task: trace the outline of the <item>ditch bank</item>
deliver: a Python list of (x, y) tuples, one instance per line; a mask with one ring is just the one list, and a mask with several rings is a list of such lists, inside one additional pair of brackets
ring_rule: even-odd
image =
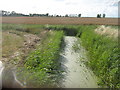
[(97, 82), (97, 80), (95, 76), (91, 70), (87, 67), (86, 66), (84, 63), (84, 61), (87, 61), (87, 57), (85, 53), (85, 49), (80, 45), (82, 44), (78, 44), (78, 45), (80, 48), (80, 49), (77, 53), (74, 49), (73, 47), (77, 42), (78, 40), (79, 39), (73, 36), (65, 36), (64, 39), (64, 43), (62, 51), (60, 55), (61, 66), (61, 70), (63, 71), (62, 75), (63, 77), (61, 81), (60, 82), (62, 88), (96, 88), (98, 87)]

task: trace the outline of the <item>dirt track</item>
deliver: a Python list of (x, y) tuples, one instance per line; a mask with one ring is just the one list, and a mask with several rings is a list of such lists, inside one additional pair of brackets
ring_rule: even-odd
[[(74, 25), (85, 24), (90, 24), (105, 25), (118, 25), (118, 18), (88, 18), (84, 17), (80, 18), (74, 17), (76, 18), (64, 17), (2, 17), (2, 20), (1, 19), (0, 17), (0, 22), (2, 21), (2, 23), (7, 23), (22, 24), (57, 24), (66, 25), (70, 24)], [(119, 24), (120, 26), (120, 23)]]

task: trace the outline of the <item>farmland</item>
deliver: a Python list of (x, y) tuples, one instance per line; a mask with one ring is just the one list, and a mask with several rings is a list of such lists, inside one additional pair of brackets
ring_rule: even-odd
[[(118, 24), (118, 19), (116, 18), (101, 18), (87, 17), (83, 17), (79, 18), (75, 17), (74, 18), (70, 17), (4, 17), (0, 18), (1, 19), (2, 19), (2, 23), (6, 23), (21, 24), (43, 24), (41, 25), (47, 24), (58, 25), (56, 24), (65, 25), (80, 25), (80, 24), (84, 25), (88, 24), (86, 25), (93, 25), (91, 24), (96, 25), (116, 25), (120, 24), (119, 22)], [(0, 21), (1, 23), (1, 20)]]
[[(36, 88), (45, 87), (63, 87), (59, 85), (61, 81), (64, 77), (63, 73), (65, 73), (69, 75), (65, 77), (69, 79), (66, 79), (65, 80), (66, 86), (68, 89), (67, 83), (68, 85), (68, 80), (72, 78), (77, 77), (78, 79), (77, 83), (79, 84), (75, 86), (79, 88), (84, 88), (87, 86), (90, 88), (92, 84), (94, 84), (92, 88), (99, 87), (95, 84), (97, 83), (100, 87), (119, 88), (120, 86), (119, 77), (120, 75), (119, 68), (118, 64), (120, 63), (119, 60), (119, 50), (118, 46), (116, 30), (117, 26), (104, 26), (105, 28), (104, 29), (113, 27), (115, 28), (110, 30), (114, 30), (114, 34), (110, 34), (107, 32), (103, 33), (99, 31), (98, 33), (96, 30), (99, 30), (102, 24), (109, 25), (118, 25), (117, 19), (103, 18), (74, 18), (64, 17), (60, 18), (54, 17), (56, 18), (40, 17), (3, 17), (2, 24), (3, 22), (2, 29), (2, 33), (3, 37), (2, 46), (3, 50), (2, 51), (2, 61), (8, 65), (17, 66), (17, 74), (18, 78), (22, 83), (26, 82), (25, 86), (28, 87), (38, 87)], [(68, 69), (60, 69), (63, 65), (67, 67), (70, 72), (70, 73), (65, 72)], [(72, 65), (80, 69), (78, 70), (73, 70), (76, 68), (70, 69)], [(84, 24), (101, 24), (99, 25), (82, 25)], [(79, 54), (83, 56), (78, 58), (78, 62), (76, 56), (78, 55), (79, 57)], [(81, 86), (78, 85), (84, 83), (86, 83), (86, 86), (84, 85), (80, 87)], [(97, 82), (96, 80), (93, 76), (97, 76)], [(45, 24), (51, 24), (53, 25), (43, 25)], [(88, 83), (91, 81), (90, 80), (94, 82), (92, 83)], [(72, 76), (73, 74), (79, 76)], [(85, 53), (87, 54), (83, 54), (83, 50)], [(82, 71), (82, 74), (78, 73)], [(93, 72), (92, 74), (87, 72)], [(63, 52), (62, 55), (59, 53)], [(81, 25), (76, 25), (78, 24), (83, 24)], [(73, 62), (68, 61), (70, 60), (73, 61)], [(61, 59), (63, 60), (65, 61), (61, 61)], [(78, 81), (82, 81), (82, 83)], [(72, 24), (70, 25), (67, 24)], [(74, 80), (76, 79), (71, 79)]]

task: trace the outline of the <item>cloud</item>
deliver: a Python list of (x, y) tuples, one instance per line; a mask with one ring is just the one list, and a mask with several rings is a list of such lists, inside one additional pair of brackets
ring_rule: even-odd
[(118, 2), (114, 2), (112, 6), (118, 7)]
[(42, 13), (59, 14), (63, 15), (68, 14), (77, 14), (81, 13), (83, 17), (84, 16), (90, 16), (90, 17), (92, 16), (97, 17), (95, 16), (99, 13), (103, 14), (101, 13), (107, 13), (105, 14), (109, 16), (110, 17), (114, 17), (118, 15), (116, 12), (118, 12), (118, 3), (117, 5), (118, 0), (48, 0), (50, 1), (46, 0), (33, 0), (35, 1), (31, 0), (2, 0), (0, 4), (0, 8), (3, 10), (13, 11), (13, 10), (17, 12), (26, 13), (24, 14), (35, 13)]

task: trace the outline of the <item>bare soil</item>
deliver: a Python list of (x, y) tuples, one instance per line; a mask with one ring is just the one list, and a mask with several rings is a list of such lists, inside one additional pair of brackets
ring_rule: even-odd
[(5, 23), (21, 24), (44, 24), (42, 25), (47, 24), (54, 24), (67, 25), (71, 24), (72, 25), (79, 25), (81, 24), (85, 25), (83, 24), (92, 25), (90, 24), (97, 25), (117, 25), (119, 24), (120, 26), (120, 23), (118, 23), (118, 18), (101, 18), (87, 17), (89, 18), (85, 17), (77, 18), (78, 17), (71, 18), (73, 17), (2, 17), (1, 19), (0, 17), (0, 22)]

